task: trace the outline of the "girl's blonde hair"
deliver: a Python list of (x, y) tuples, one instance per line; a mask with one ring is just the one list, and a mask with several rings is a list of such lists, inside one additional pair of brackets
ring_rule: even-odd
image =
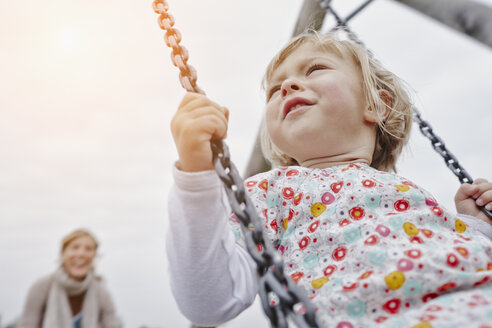
[[(351, 55), (353, 60), (360, 70), (364, 95), (369, 106), (379, 114), (375, 148), (372, 159), (371, 166), (377, 169), (385, 171), (391, 170), (396, 171), (395, 165), (397, 159), (408, 140), (410, 133), (412, 118), (412, 105), (411, 100), (403, 81), (394, 74), (383, 67), (379, 62), (372, 58), (364, 47), (354, 42), (337, 38), (334, 34), (327, 34), (321, 35), (315, 32), (310, 31), (297, 36), (276, 55), (267, 67), (263, 82), (264, 89), (271, 79), (274, 72), (287, 57), (302, 45), (310, 42), (336, 54), (340, 56), (347, 53)], [(292, 165), (298, 165), (295, 160), (284, 153), (272, 142), (267, 130), (265, 120), (263, 120), (261, 131), (261, 145), (264, 156), (274, 167)], [(389, 108), (389, 113), (385, 119), (382, 115)]]
[(83, 229), (78, 229), (73, 231), (67, 235), (62, 239), (61, 248), (61, 252), (62, 254), (71, 242), (80, 237), (84, 237), (87, 236), (91, 238), (94, 242), (96, 251), (98, 247), (98, 242), (94, 235), (87, 230)]

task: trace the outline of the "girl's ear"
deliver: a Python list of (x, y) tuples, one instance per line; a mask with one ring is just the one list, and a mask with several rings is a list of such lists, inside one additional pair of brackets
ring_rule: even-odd
[(390, 113), (393, 104), (393, 100), (391, 96), (388, 91), (384, 90), (378, 90), (378, 94), (383, 103), (375, 108), (367, 107), (364, 116), (365, 120), (369, 122), (374, 123), (384, 122)]

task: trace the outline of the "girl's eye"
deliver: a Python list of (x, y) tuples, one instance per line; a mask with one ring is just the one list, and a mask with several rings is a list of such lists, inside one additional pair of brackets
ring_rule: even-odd
[(310, 65), (309, 69), (308, 69), (306, 74), (309, 75), (315, 71), (320, 70), (326, 69), (327, 67), (322, 65), (316, 64), (311, 66)]
[(268, 94), (267, 100), (271, 100), (270, 99), (273, 95), (279, 91), (280, 91), (280, 87), (278, 86), (271, 88)]

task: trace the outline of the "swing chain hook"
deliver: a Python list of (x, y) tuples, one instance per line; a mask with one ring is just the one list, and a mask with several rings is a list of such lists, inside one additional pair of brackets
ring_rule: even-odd
[[(230, 159), (230, 154), (227, 145), (221, 140), (212, 140), (211, 145), (215, 169), (224, 186), (225, 191), (235, 216), (240, 220), (246, 246), (248, 252), (256, 263), (259, 280), (259, 293), (264, 312), (270, 320), (272, 327), (277, 328), (288, 328), (288, 318), (300, 328), (318, 328), (314, 306), (305, 294), (289, 277), (285, 276), (283, 261), (269, 240), (265, 240), (262, 227), (262, 221), (248, 196), (242, 179), (234, 164)], [(196, 70), (187, 63), (189, 57), (187, 49), (181, 45), (181, 33), (174, 27), (175, 19), (168, 11), (169, 7), (166, 0), (154, 0), (153, 9), (159, 15), (158, 22), (160, 28), (166, 31), (164, 38), (166, 45), (172, 49), (171, 58), (172, 62), (180, 71), (180, 83), (186, 91), (204, 94), (204, 91), (196, 85), (197, 77)]]

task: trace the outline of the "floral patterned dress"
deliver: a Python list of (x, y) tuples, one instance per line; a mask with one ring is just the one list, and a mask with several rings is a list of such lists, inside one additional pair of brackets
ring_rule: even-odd
[[(307, 292), (317, 308), (320, 326), (341, 328), (382, 326), (393, 327), (492, 327), (492, 243), (487, 237), (467, 226), (460, 218), (444, 209), (431, 195), (408, 180), (392, 173), (382, 172), (363, 164), (351, 164), (323, 169), (312, 169), (300, 167), (284, 167), (254, 176), (245, 182), (248, 193), (264, 221), (265, 232), (283, 256), (286, 273)], [(238, 242), (242, 243), (238, 220), (232, 215), (230, 221)]]

